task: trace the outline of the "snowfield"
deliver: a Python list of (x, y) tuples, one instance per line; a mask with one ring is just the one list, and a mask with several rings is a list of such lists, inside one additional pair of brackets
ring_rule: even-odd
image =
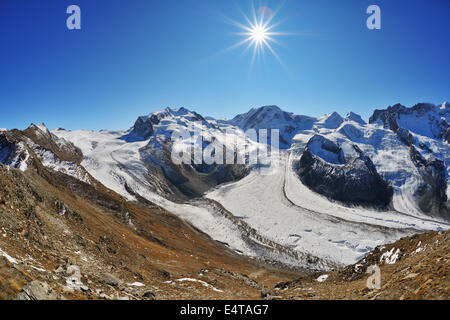
[(84, 158), (81, 164), (92, 176), (107, 187), (123, 196), (130, 201), (137, 200), (134, 196), (129, 194), (125, 187), (126, 183), (135, 193), (184, 219), (216, 240), (226, 243), (234, 250), (253, 256), (257, 255), (241, 238), (240, 232), (229, 221), (207, 207), (202, 207), (189, 204), (181, 204), (170, 201), (155, 193), (145, 178), (147, 170), (140, 159), (139, 149), (145, 146), (149, 141), (126, 142), (121, 138), (128, 132), (122, 131), (111, 132), (107, 131), (96, 132), (92, 131), (71, 131), (55, 130), (53, 133), (70, 141), (82, 150)]
[(445, 228), (445, 224), (404, 215), (394, 212), (382, 212), (359, 208), (350, 208), (331, 202), (327, 199), (311, 191), (301, 183), (291, 168), (289, 157), (286, 151), (281, 157), (278, 172), (272, 175), (260, 175), (255, 171), (240, 181), (222, 186), (211, 192), (207, 193), (206, 197), (216, 200), (229, 210), (251, 225), (260, 233), (272, 239), (276, 242), (299, 251), (306, 251), (322, 258), (326, 258), (345, 264), (350, 264), (357, 261), (374, 248), (383, 243), (391, 242), (399, 238), (416, 232)]

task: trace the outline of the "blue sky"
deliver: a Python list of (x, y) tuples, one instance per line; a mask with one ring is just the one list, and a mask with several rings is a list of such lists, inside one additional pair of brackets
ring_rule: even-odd
[[(112, 0), (0, 0), (0, 127), (23, 129), (31, 123), (46, 123), (49, 128), (62, 127), (69, 129), (128, 129), (137, 117), (168, 106), (189, 108), (208, 116), (228, 118), (257, 106), (275, 104), (290, 112), (315, 116), (335, 111), (345, 115), (350, 109), (367, 119), (375, 108), (383, 108), (398, 102), (410, 106), (418, 102), (442, 103), (450, 98), (450, 0), (413, 1), (401, 0), (327, 0), (254, 1), (255, 8), (265, 5), (274, 10), (281, 7), (272, 23), (282, 23), (273, 30), (297, 34), (276, 37), (280, 44), (272, 44), (284, 67), (267, 50), (264, 58), (257, 59), (251, 68), (252, 52), (244, 53), (245, 46), (227, 51), (225, 49), (244, 39), (239, 28), (228, 23), (224, 17), (246, 24), (241, 12), (251, 15), (251, 2), (246, 0), (134, 0), (130, 1)], [(82, 30), (72, 32), (66, 28), (66, 7), (71, 4), (80, 5), (82, 13)], [(367, 30), (365, 9), (372, 4), (381, 6), (382, 30)]]

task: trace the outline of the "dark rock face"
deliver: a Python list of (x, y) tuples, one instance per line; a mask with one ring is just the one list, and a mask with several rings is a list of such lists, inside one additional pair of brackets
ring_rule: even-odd
[(401, 141), (407, 145), (409, 145), (411, 139), (411, 135), (408, 129), (403, 128), (399, 128), (396, 130), (397, 136)]
[(149, 183), (152, 184), (157, 192), (173, 200), (194, 198), (202, 196), (205, 192), (218, 185), (227, 182), (235, 181), (244, 177), (248, 174), (248, 170), (245, 165), (239, 164), (208, 164), (204, 163), (198, 164), (194, 164), (193, 154), (191, 164), (184, 164), (176, 165), (171, 160), (171, 147), (170, 144), (163, 146), (163, 151), (155, 155), (153, 145), (149, 145), (139, 150), (149, 172)]
[[(141, 138), (147, 139), (148, 138), (153, 135), (154, 131), (154, 129), (152, 123), (152, 117), (148, 117), (148, 118), (144, 120), (143, 117), (139, 117), (135, 123), (133, 129), (131, 133)], [(158, 124), (160, 120), (155, 117), (154, 117), (153, 121), (157, 122)]]
[(10, 160), (15, 151), (15, 143), (11, 142), (7, 139), (6, 135), (0, 135), (0, 163), (9, 163)]
[(311, 189), (331, 199), (343, 202), (347, 204), (381, 207), (387, 207), (391, 201), (393, 193), (393, 188), (378, 174), (376, 169), (370, 158), (365, 155), (355, 144), (353, 147), (356, 152), (357, 157), (341, 164), (331, 163), (314, 154), (310, 149), (312, 142), (322, 140), (325, 142), (323, 147), (341, 154), (342, 150), (334, 143), (322, 137), (318, 138), (316, 136), (311, 139), (300, 160), (294, 164), (294, 168), (298, 174), (302, 182)]
[(14, 132), (9, 131), (0, 133), (0, 163), (6, 165), (16, 168), (20, 168), (22, 162), (27, 160), (29, 156), (28, 151), (24, 145), (15, 135), (20, 132), (14, 128)]
[(432, 157), (427, 160), (421, 156), (421, 155), (412, 144), (410, 148), (411, 159), (418, 169), (424, 181), (418, 188), (415, 193), (419, 207), (423, 212), (432, 215), (439, 215), (448, 220), (450, 217), (450, 211), (447, 202), (447, 197), (446, 192), (447, 188), (446, 173), (446, 169), (443, 161)]
[(445, 137), (444, 137), (446, 142), (450, 144), (450, 127), (449, 127), (446, 132)]
[(391, 107), (390, 105), (387, 109), (383, 110), (375, 110), (373, 114), (369, 119), (369, 123), (373, 123), (379, 120), (381, 120), (384, 125), (385, 128), (388, 128), (395, 132), (397, 132), (398, 128), (398, 125), (395, 119), (396, 115), (397, 112), (406, 110), (407, 108), (401, 104), (397, 104)]

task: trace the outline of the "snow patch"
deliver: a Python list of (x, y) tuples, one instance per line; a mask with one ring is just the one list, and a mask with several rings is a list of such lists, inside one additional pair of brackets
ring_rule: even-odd
[(385, 264), (395, 264), (397, 261), (401, 252), (400, 249), (397, 249), (394, 253), (395, 248), (392, 248), (391, 250), (384, 253), (382, 255), (380, 258), (380, 263), (383, 263), (384, 260)]
[(5, 252), (1, 249), (0, 250), (0, 256), (2, 256), (6, 258), (9, 262), (14, 264), (18, 264), (19, 262), (18, 260), (12, 257)]
[(38, 271), (41, 272), (47, 272), (47, 270), (45, 269), (33, 266), (30, 267), (33, 268), (33, 269)]
[(321, 282), (322, 282), (326, 281), (329, 276), (330, 275), (324, 274), (326, 275), (322, 275), (317, 278), (316, 281)]
[(129, 284), (128, 285), (128, 286), (143, 287), (146, 285), (140, 282), (134, 282)]
[[(186, 281), (191, 282), (195, 282), (199, 283), (205, 287), (212, 289), (214, 291), (219, 292), (223, 292), (223, 290), (218, 289), (213, 286), (210, 284), (204, 281), (198, 279), (190, 278), (182, 278), (175, 281), (180, 282), (184, 282)], [(166, 283), (173, 283), (170, 281)]]

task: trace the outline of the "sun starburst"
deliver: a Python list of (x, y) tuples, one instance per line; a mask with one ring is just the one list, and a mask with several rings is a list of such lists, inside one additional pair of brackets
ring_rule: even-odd
[(243, 40), (233, 45), (228, 49), (233, 49), (241, 46), (246, 45), (244, 53), (252, 49), (252, 60), (251, 65), (253, 65), (256, 58), (260, 56), (264, 56), (266, 49), (276, 58), (281, 65), (283, 65), (278, 55), (275, 51), (272, 45), (279, 42), (274, 38), (277, 36), (288, 35), (287, 33), (279, 32), (275, 32), (274, 29), (281, 23), (272, 23), (273, 19), (278, 11), (279, 10), (273, 11), (269, 8), (264, 6), (259, 8), (257, 12), (252, 5), (252, 19), (242, 12), (242, 14), (247, 24), (240, 23), (229, 19), (227, 20), (239, 28), (243, 31), (235, 33), (235, 34), (246, 37)]
[(257, 43), (263, 42), (268, 37), (266, 28), (265, 27), (261, 25), (258, 25), (253, 28), (252, 28), (250, 33), (249, 34), (252, 39)]

